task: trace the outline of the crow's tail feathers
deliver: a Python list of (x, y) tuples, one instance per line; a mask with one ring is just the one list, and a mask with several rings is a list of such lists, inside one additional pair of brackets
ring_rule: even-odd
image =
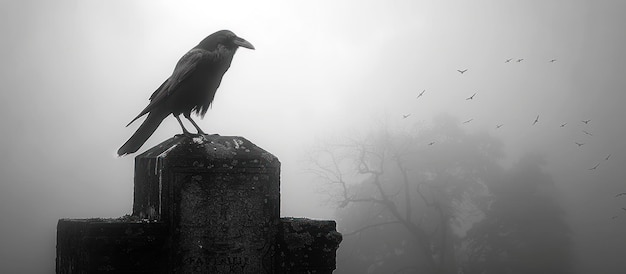
[(139, 127), (136, 132), (132, 135), (128, 141), (122, 145), (117, 152), (118, 156), (122, 156), (128, 154), (136, 152), (147, 140), (151, 136), (161, 123), (170, 113), (159, 111), (155, 109), (149, 113), (147, 117), (143, 123)]

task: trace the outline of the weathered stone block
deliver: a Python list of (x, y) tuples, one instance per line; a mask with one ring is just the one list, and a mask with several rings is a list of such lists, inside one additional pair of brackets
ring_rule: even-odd
[(241, 137), (209, 135), (191, 139), (183, 136), (174, 137), (136, 157), (134, 216), (162, 221), (171, 231), (168, 241), (171, 248), (168, 256), (172, 273), (274, 273), (273, 257), (279, 218), (280, 200), (279, 180), (280, 164), (277, 158)]
[(166, 234), (165, 226), (161, 224), (144, 222), (127, 218), (113, 219), (92, 219), (60, 219), (57, 226), (57, 246), (56, 273), (160, 273), (164, 266), (164, 253)]
[(277, 263), (280, 268), (280, 273), (332, 273), (336, 266), (336, 251), (342, 239), (342, 235), (336, 231), (336, 225), (335, 221), (323, 220), (314, 220), (302, 218), (281, 218), (281, 229), (279, 229), (278, 247), (278, 251), (276, 255)]

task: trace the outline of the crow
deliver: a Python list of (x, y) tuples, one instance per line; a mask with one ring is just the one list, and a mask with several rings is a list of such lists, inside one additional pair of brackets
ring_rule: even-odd
[(498, 129), (504, 125), (502, 124), (498, 124), (500, 125), (496, 125), (496, 129)]
[(564, 127), (568, 124), (566, 123), (564, 123), (560, 125), (560, 127)]
[(538, 114), (532, 125), (536, 125), (534, 124), (538, 123), (539, 119), (539, 115)]
[(504, 63), (509, 63), (512, 59), (511, 57), (510, 59), (506, 59)]
[(611, 154), (609, 154), (605, 157), (605, 161), (606, 159), (608, 161), (611, 156)]
[(431, 142), (429, 142), (428, 145), (431, 146), (436, 143), (433, 141)]
[(585, 144), (583, 143), (573, 142), (580, 147), (581, 146)]
[(593, 136), (592, 134), (584, 130), (582, 130), (582, 132), (588, 135)]
[(405, 114), (407, 115), (402, 115), (403, 119), (405, 119), (409, 117), (410, 116), (412, 115), (410, 114)]
[(423, 90), (422, 92), (418, 94), (417, 98), (421, 98), (419, 97), (423, 96), (423, 94), (424, 94), (426, 90)]
[(516, 62), (518, 62), (518, 63), (523, 61), (524, 60), (522, 57), (521, 59), (517, 59)]
[(473, 121), (473, 117), (472, 119), (467, 120), (462, 123), (464, 124), (468, 123), (472, 121)]
[(580, 122), (582, 122), (586, 124), (587, 124), (592, 120), (588, 119), (590, 120), (584, 120)]
[(474, 96), (478, 93), (474, 93), (473, 95), (465, 99), (466, 100), (473, 100)]
[(551, 59), (549, 62), (553, 63), (557, 61), (556, 59)]
[(589, 170), (593, 170), (597, 169), (597, 167), (601, 164), (600, 163), (596, 164), (594, 167), (587, 169)]
[(466, 70), (457, 70), (458, 72), (462, 74), (466, 72), (468, 69), (464, 69)]
[(116, 154), (120, 156), (136, 152), (142, 146), (158, 127), (163, 120), (171, 114), (177, 119), (185, 136), (191, 137), (192, 135), (184, 126), (179, 116), (181, 114), (190, 121), (200, 134), (205, 134), (195, 122), (191, 119), (190, 114), (194, 112), (203, 118), (212, 102), (223, 76), (230, 66), (237, 48), (242, 47), (254, 50), (254, 46), (249, 42), (228, 30), (220, 30), (206, 37), (196, 46), (183, 55), (177, 63), (171, 76), (161, 84), (150, 97), (150, 103), (127, 126), (142, 116), (148, 114), (146, 118), (129, 140), (120, 147)]

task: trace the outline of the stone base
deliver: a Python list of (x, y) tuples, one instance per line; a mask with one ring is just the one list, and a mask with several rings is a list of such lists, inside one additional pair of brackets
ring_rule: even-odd
[[(168, 251), (166, 246), (167, 232), (164, 224), (156, 222), (145, 222), (132, 217), (116, 219), (59, 219), (57, 230), (57, 250), (56, 273), (170, 273), (172, 269), (178, 269), (167, 258)], [(335, 268), (335, 252), (341, 240), (341, 235), (336, 230), (335, 221), (315, 220), (300, 218), (281, 218), (278, 230), (278, 237), (275, 257), (277, 273), (332, 273)], [(236, 271), (228, 273), (246, 273)]]
[(164, 250), (164, 241), (166, 234), (165, 226), (157, 223), (145, 223), (124, 218), (118, 219), (60, 219), (57, 226), (57, 246), (56, 273), (159, 273), (159, 270), (165, 269)]

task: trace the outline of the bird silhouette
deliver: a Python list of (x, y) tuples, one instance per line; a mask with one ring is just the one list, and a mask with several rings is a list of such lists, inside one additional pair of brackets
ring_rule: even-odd
[(434, 141), (427, 144), (430, 146), (431, 146), (436, 143)]
[(590, 119), (588, 120), (584, 120), (580, 122), (582, 122), (586, 124), (587, 124), (592, 120)]
[(566, 123), (564, 123), (560, 125), (560, 127), (564, 127), (568, 124)]
[(558, 61), (556, 59), (552, 59), (548, 62), (555, 63), (553, 62)]
[(465, 69), (463, 70), (456, 70), (460, 73), (463, 74), (469, 69)]
[(423, 90), (422, 92), (418, 94), (417, 98), (421, 98), (419, 97), (423, 96), (423, 94), (424, 94), (426, 90)]
[(596, 164), (594, 167), (587, 169), (589, 170), (593, 170), (597, 169), (597, 167), (601, 164), (600, 163)]
[(500, 125), (496, 125), (496, 129), (498, 129), (504, 125), (502, 124), (498, 124)]
[(625, 196), (626, 194), (626, 192), (622, 193), (620, 193), (615, 195), (615, 197)]
[(473, 100), (474, 98), (474, 96), (478, 93), (474, 93), (474, 94), (467, 98), (465, 99), (468, 100)]
[(592, 134), (584, 130), (582, 130), (582, 132), (588, 135), (593, 136)]
[(573, 142), (580, 147), (581, 146), (585, 144), (583, 143)]
[(150, 102), (127, 126), (142, 116), (148, 114), (148, 116), (126, 143), (121, 146), (117, 152), (120, 156), (136, 152), (154, 132), (165, 118), (171, 114), (176, 118), (186, 136), (191, 136), (178, 116), (181, 114), (188, 119), (200, 134), (205, 134), (189, 115), (193, 112), (203, 117), (212, 103), (223, 76), (229, 68), (236, 50), (240, 47), (254, 49), (253, 45), (244, 39), (237, 36), (229, 30), (221, 30), (206, 37), (196, 46), (183, 55), (177, 63), (172, 74), (150, 97)]
[(611, 156), (611, 154), (608, 154), (605, 159), (605, 162), (607, 159), (608, 161)]
[(506, 59), (504, 63), (509, 63), (512, 59), (511, 57), (510, 59)]
[(518, 63), (523, 61), (524, 60), (522, 57), (521, 59), (517, 59), (516, 62), (518, 62)]
[(468, 123), (472, 121), (473, 121), (473, 117), (472, 119), (467, 120), (462, 123), (464, 124)]
[(410, 114), (405, 114), (407, 115), (402, 115), (403, 117), (403, 119), (405, 119), (409, 117), (410, 116), (412, 115)]
[(535, 125), (539, 120), (539, 116), (538, 114), (532, 125)]

